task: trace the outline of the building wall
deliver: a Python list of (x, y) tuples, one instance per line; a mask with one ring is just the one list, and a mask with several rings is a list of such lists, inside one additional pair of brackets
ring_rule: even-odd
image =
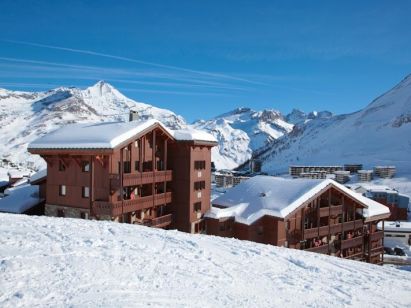
[[(89, 187), (91, 190), (91, 169), (94, 168), (94, 183), (93, 187), (95, 187), (94, 193), (95, 199), (106, 200), (108, 199), (109, 186), (108, 173), (108, 165), (103, 166), (97, 161), (91, 162), (91, 156), (76, 156), (76, 158), (68, 157), (64, 157), (65, 168), (64, 172), (59, 170), (59, 161), (62, 160), (59, 156), (55, 155), (48, 159), (47, 184), (46, 200), (48, 204), (53, 204), (85, 209), (90, 209), (90, 198), (92, 194), (90, 189), (90, 197), (86, 198), (82, 198), (82, 187)], [(81, 166), (78, 162), (82, 162), (86, 161), (90, 163), (90, 172), (83, 172)], [(60, 196), (59, 191), (59, 185), (66, 185), (66, 196)]]
[[(284, 220), (266, 215), (249, 225), (236, 222), (233, 217), (219, 219), (207, 218), (206, 222), (207, 234), (235, 238), (297, 249), (306, 249), (310, 251), (322, 253), (375, 263), (380, 263), (383, 259), (383, 250), (382, 235), (378, 234), (376, 226), (379, 221), (365, 222), (361, 215), (362, 207), (359, 203), (335, 188), (330, 187), (288, 215)], [(319, 247), (315, 244), (320, 241)]]
[(231, 237), (243, 240), (247, 240), (266, 244), (270, 244), (279, 246), (283, 246), (286, 241), (286, 235), (284, 227), (284, 222), (275, 217), (265, 216), (252, 224), (248, 225), (240, 223), (234, 221), (234, 218), (216, 219), (206, 218), (206, 224), (207, 234), (225, 237)]
[[(195, 228), (195, 224), (201, 222), (203, 214), (210, 209), (211, 179), (211, 146), (196, 145), (188, 142), (175, 142), (169, 145), (168, 158), (168, 165), (173, 171), (173, 180), (170, 184), (173, 192), (173, 200), (172, 209), (175, 221), (174, 227), (179, 230), (192, 233), (196, 232)], [(205, 161), (205, 169), (195, 169), (195, 161)], [(196, 190), (193, 183), (203, 181), (206, 187)], [(201, 211), (197, 212), (194, 209), (194, 204), (201, 201)]]

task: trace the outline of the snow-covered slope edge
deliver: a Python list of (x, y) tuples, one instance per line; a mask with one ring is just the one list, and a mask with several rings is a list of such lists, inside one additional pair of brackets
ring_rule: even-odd
[(4, 214), (0, 214), (0, 307), (30, 306), (102, 306), (106, 307), (145, 306), (193, 307), (242, 306), (264, 307), (285, 306), (291, 307), (312, 306), (320, 307), (363, 306), (377, 306), (405, 307), (411, 305), (411, 273), (404, 271), (310, 253), (231, 239), (189, 234), (116, 223)]
[(85, 89), (63, 87), (44, 92), (35, 93), (11, 91), (0, 88), (0, 160), (5, 159), (16, 164), (22, 164), (24, 168), (28, 164), (37, 169), (44, 166), (44, 162), (40, 157), (30, 155), (27, 151), (27, 144), (43, 135), (69, 123), (82, 122), (103, 122), (127, 120), (130, 107), (137, 110), (141, 119), (149, 119), (154, 118), (159, 120), (169, 127), (174, 129), (183, 127), (187, 124), (183, 118), (168, 110), (137, 102), (126, 97), (109, 84), (103, 81), (99, 81), (94, 85)]
[(396, 165), (401, 173), (411, 174), (411, 74), (392, 89), (379, 97), (363, 109), (355, 113), (313, 120), (308, 122), (304, 125), (297, 125), (291, 133), (272, 144), (271, 149), (261, 156), (264, 170), (270, 173), (277, 172), (286, 172), (290, 164), (330, 164), (361, 163), (367, 168), (371, 168), (376, 165)]

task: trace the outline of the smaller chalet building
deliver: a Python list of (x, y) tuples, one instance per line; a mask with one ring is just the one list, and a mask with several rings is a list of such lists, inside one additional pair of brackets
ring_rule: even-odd
[(224, 195), (214, 200), (211, 209), (206, 215), (206, 226), (208, 234), (226, 237), (234, 237), (240, 239), (310, 251), (379, 264), (383, 263), (383, 231), (377, 231), (377, 224), (390, 216), (390, 212), (387, 207), (363, 196), (330, 179), (325, 180), (287, 179), (265, 176), (256, 176), (231, 189)]
[(63, 127), (31, 143), (28, 149), (30, 153), (40, 155), (47, 163), (47, 173), (45, 215), (51, 216), (106, 220), (138, 224), (155, 227), (174, 228), (187, 232), (204, 232), (203, 214), (210, 208), (211, 162), (211, 149), (216, 143), (214, 137), (204, 132), (190, 129), (182, 130), (169, 130), (161, 122), (154, 120), (144, 121), (74, 124)]
[(387, 220), (394, 221), (400, 220), (403, 221), (407, 221), (408, 217), (408, 208), (410, 199), (409, 196), (400, 193), (396, 190), (386, 186), (380, 185), (363, 184), (353, 189), (357, 192), (363, 194), (363, 195), (389, 207), (391, 214)]

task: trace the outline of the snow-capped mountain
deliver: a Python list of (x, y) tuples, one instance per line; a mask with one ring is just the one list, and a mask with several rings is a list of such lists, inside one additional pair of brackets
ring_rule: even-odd
[(213, 149), (213, 161), (215, 162), (217, 169), (234, 168), (248, 160), (255, 151), (271, 143), (271, 142), (292, 131), (294, 125), (285, 121), (281, 113), (275, 110), (271, 110), (255, 111), (249, 108), (239, 108), (206, 121), (198, 121), (193, 124), (196, 128), (207, 130), (217, 138), (219, 145)]
[(147, 104), (137, 102), (126, 97), (105, 81), (100, 81), (91, 87), (84, 89), (61, 87), (49, 91), (36, 93), (11, 91), (0, 89), (0, 145), (0, 160), (5, 159), (16, 164), (31, 165), (38, 168), (45, 163), (39, 157), (30, 155), (27, 151), (27, 144), (36, 139), (40, 136), (69, 123), (80, 122), (88, 122), (128, 120), (130, 107), (138, 111), (139, 117), (143, 119), (156, 118), (171, 128), (181, 128), (187, 125), (183, 118), (168, 110), (157, 108)]
[(332, 112), (328, 111), (324, 111), (316, 112), (318, 111), (313, 111), (309, 113), (308, 114), (298, 109), (293, 109), (285, 118), (286, 121), (293, 124), (298, 125), (304, 124), (311, 120), (318, 119), (327, 119), (331, 118), (334, 114)]
[(370, 168), (376, 165), (396, 165), (399, 172), (411, 172), (411, 74), (395, 87), (376, 99), (363, 109), (355, 113), (312, 120), (301, 126), (297, 125), (291, 133), (272, 144), (269, 150), (260, 157), (263, 161), (263, 170), (270, 172), (286, 172), (289, 164), (329, 164), (362, 163), (365, 167)]

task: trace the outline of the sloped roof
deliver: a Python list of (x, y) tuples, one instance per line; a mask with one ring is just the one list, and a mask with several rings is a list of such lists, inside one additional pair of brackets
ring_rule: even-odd
[(64, 126), (32, 142), (28, 148), (31, 149), (113, 149), (122, 143), (133, 137), (154, 126), (158, 125), (172, 137), (176, 140), (192, 140), (216, 142), (215, 138), (211, 135), (205, 132), (189, 128), (175, 131), (169, 129), (158, 120), (150, 119), (150, 120), (126, 122), (79, 123)]
[(363, 213), (366, 218), (381, 215), (389, 215), (389, 209), (385, 206), (373, 200), (367, 198), (330, 179), (322, 180), (300, 179), (289, 179), (267, 176), (257, 176), (243, 182), (231, 189), (225, 194), (215, 199), (212, 203), (222, 208), (212, 207), (206, 216), (212, 218), (235, 217), (236, 221), (246, 224), (251, 224), (262, 217), (266, 215), (284, 218), (291, 213), (305, 202), (320, 192), (328, 186), (332, 185), (347, 194), (365, 207)]
[(67, 125), (60, 128), (36, 140), (29, 145), (28, 149), (112, 149), (129, 139), (156, 124), (158, 124), (171, 135), (171, 132), (160, 122), (156, 120), (148, 120), (146, 121), (120, 122), (86, 123), (79, 123)]
[(26, 185), (16, 188), (12, 191), (10, 191), (10, 194), (0, 199), (0, 212), (15, 213), (19, 214), (24, 212), (29, 209), (38, 204), (42, 201), (39, 197), (39, 187), (36, 185)]

